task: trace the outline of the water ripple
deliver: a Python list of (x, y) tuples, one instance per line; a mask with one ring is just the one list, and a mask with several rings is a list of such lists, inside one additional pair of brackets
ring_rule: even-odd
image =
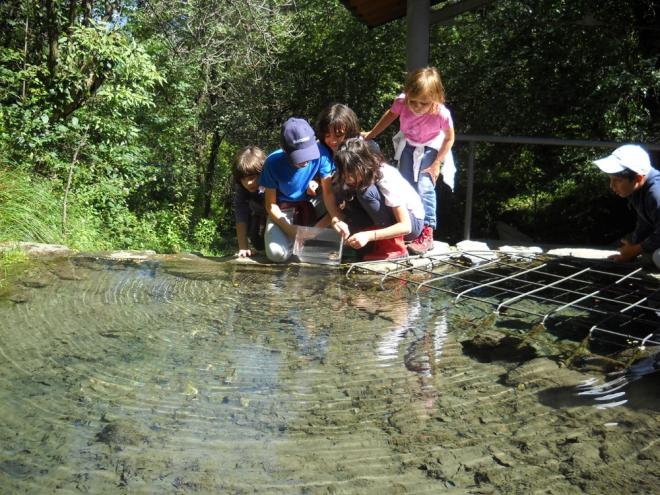
[[(589, 438), (594, 427), (614, 420), (617, 413), (586, 408), (561, 412), (539, 403), (536, 389), (505, 386), (502, 381), (511, 364), (477, 362), (463, 354), (446, 301), (399, 292), (374, 292), (352, 284), (339, 273), (292, 267), (258, 270), (209, 262), (111, 263), (82, 259), (61, 261), (24, 276), (19, 302), (0, 301), (0, 400), (3, 423), (0, 427), (0, 480), (9, 492), (90, 492), (175, 493), (182, 491), (205, 493), (435, 493), (456, 488), (458, 494), (494, 489), (514, 494), (532, 475), (546, 479), (548, 490), (574, 492), (577, 484), (569, 475), (555, 476), (560, 462), (564, 473), (575, 472), (575, 480), (603, 474), (597, 464), (582, 464), (572, 459), (591, 454), (574, 446)], [(651, 417), (641, 417), (626, 431), (635, 440), (653, 425)], [(646, 440), (640, 453), (654, 463), (652, 443)]]

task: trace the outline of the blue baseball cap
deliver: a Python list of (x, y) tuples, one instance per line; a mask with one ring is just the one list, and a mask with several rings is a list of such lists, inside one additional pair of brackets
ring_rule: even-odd
[(283, 150), (286, 152), (292, 164), (297, 164), (317, 159), (321, 156), (316, 140), (315, 132), (310, 125), (305, 119), (291, 117), (282, 125), (281, 134), (281, 142)]

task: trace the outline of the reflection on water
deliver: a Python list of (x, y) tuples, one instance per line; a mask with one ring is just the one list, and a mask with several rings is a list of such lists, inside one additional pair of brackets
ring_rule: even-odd
[(628, 493), (651, 493), (658, 482), (658, 412), (644, 407), (601, 411), (587, 403), (554, 405), (543, 392), (556, 385), (546, 381), (554, 372), (526, 368), (515, 377), (511, 370), (521, 363), (476, 361), (465, 355), (458, 340), (461, 330), (442, 296), (419, 298), (404, 291), (381, 292), (346, 279), (341, 271), (288, 266), (260, 267), (235, 266), (203, 260), (111, 264), (78, 257), (35, 267), (20, 274), (0, 297), (0, 483), (3, 493)]

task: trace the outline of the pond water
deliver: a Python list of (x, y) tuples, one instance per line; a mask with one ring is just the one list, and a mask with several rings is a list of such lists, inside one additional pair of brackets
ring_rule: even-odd
[[(343, 268), (235, 265), (202, 259), (176, 259), (140, 262), (113, 262), (87, 257), (72, 257), (36, 263), (7, 279), (0, 300), (0, 493), (361, 493), (527, 493), (658, 493), (660, 415), (656, 379), (642, 380), (630, 386), (627, 406), (599, 411), (590, 401), (577, 401), (546, 380), (562, 372), (549, 361), (537, 360), (517, 383), (512, 374), (521, 364), (520, 359), (476, 360), (463, 351), (466, 315), (453, 310), (442, 294), (417, 296), (404, 289), (381, 291), (369, 277), (346, 278)], [(574, 383), (585, 377), (566, 369)]]

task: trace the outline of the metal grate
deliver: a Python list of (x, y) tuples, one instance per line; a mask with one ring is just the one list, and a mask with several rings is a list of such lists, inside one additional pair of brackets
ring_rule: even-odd
[(512, 254), (489, 251), (459, 251), (385, 262), (369, 262), (355, 263), (348, 269), (347, 276), (357, 270), (380, 276), (380, 285), (385, 290), (394, 281), (420, 293), (442, 292), (450, 295), (455, 305), (478, 303), (492, 307), (494, 317), (520, 318), (529, 322), (528, 333), (537, 333), (543, 330), (562, 328), (562, 333), (582, 338), (582, 349), (600, 355), (610, 355), (626, 348), (660, 344), (660, 283), (637, 266), (617, 264), (609, 262), (519, 253)]

